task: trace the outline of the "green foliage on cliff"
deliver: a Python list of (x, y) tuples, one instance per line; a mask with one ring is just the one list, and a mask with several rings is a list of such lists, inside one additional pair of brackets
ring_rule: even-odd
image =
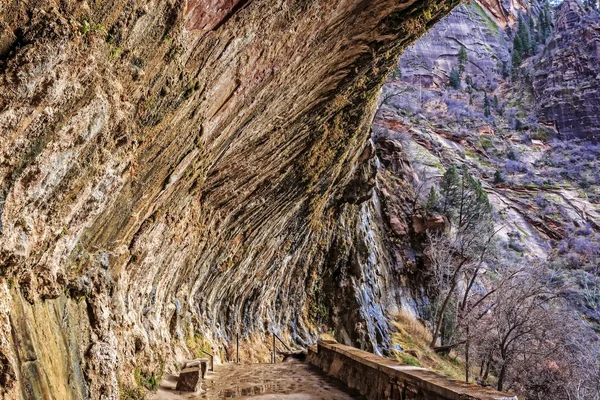
[(119, 400), (146, 400), (146, 391), (139, 387), (132, 387), (119, 383)]
[(192, 336), (188, 336), (185, 340), (187, 348), (193, 353), (195, 357), (200, 358), (206, 357), (206, 352), (212, 353), (212, 348), (209, 341), (205, 337), (198, 333)]
[(454, 88), (455, 89), (459, 89), (461, 80), (460, 77), (460, 72), (457, 68), (453, 68), (450, 73), (449, 82), (450, 87)]
[(461, 45), (461, 47), (458, 54), (459, 70), (461, 74), (465, 71), (466, 65), (468, 61), (468, 55), (466, 49), (464, 45)]
[(492, 207), (480, 181), (474, 178), (469, 172), (465, 164), (459, 169), (454, 166), (450, 166), (445, 173), (440, 184), (440, 199), (436, 203), (434, 195), (430, 192), (430, 196), (427, 205), (428, 209), (436, 210), (441, 212), (451, 220), (458, 229), (469, 229), (481, 222), (491, 219)]
[(157, 389), (160, 379), (161, 378), (153, 373), (148, 373), (143, 371), (137, 368), (134, 372), (134, 377), (137, 385), (151, 391)]

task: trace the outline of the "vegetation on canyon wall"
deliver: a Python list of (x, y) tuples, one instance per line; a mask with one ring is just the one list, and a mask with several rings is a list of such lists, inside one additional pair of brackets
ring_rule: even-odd
[[(597, 162), (596, 123), (569, 125), (570, 107), (576, 107), (581, 119), (594, 118), (600, 110), (595, 56), (598, 46), (596, 27), (600, 20), (595, 5), (566, 0), (558, 9), (545, 2), (530, 1), (514, 9), (483, 8), (476, 4), (461, 5), (401, 57), (399, 70), (391, 76), (383, 91), (382, 105), (374, 121), (374, 139), (382, 165), (380, 196), (387, 209), (390, 236), (398, 238), (391, 243), (401, 257), (401, 268), (413, 290), (415, 312), (427, 334), (410, 328), (419, 338), (428, 337), (430, 347), (449, 360), (459, 360), (463, 371), (461, 378), (515, 392), (524, 398), (596, 399), (600, 394), (598, 265), (600, 258), (598, 188), (596, 184)], [(482, 225), (461, 232), (461, 218), (456, 219), (456, 207), (448, 214), (448, 196), (455, 197), (463, 177), (473, 179), (472, 204), (485, 199), (493, 210)], [(412, 325), (403, 318), (397, 343), (408, 343), (407, 349), (419, 349), (420, 359), (413, 351), (396, 357), (429, 366), (456, 377), (456, 370), (436, 361), (423, 347), (423, 340), (406, 340), (406, 327)], [(399, 190), (407, 193), (406, 182), (412, 187), (412, 206), (399, 216), (396, 197)], [(565, 61), (574, 55), (565, 51), (585, 43), (572, 65)], [(503, 27), (497, 15), (511, 15), (512, 22)], [(563, 117), (548, 114), (548, 107), (562, 108)], [(588, 96), (585, 105), (579, 100), (584, 92)], [(479, 189), (486, 197), (475, 195)]]

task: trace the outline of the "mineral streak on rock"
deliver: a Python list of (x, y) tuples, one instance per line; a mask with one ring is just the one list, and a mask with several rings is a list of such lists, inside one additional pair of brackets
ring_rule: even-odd
[(187, 29), (197, 31), (206, 31), (211, 30), (225, 22), (230, 17), (243, 5), (252, 0), (188, 0), (185, 15), (185, 25)]
[(588, 18), (577, 0), (566, 0), (557, 10), (555, 30), (544, 51), (534, 63), (533, 87), (538, 101), (538, 118), (555, 126), (562, 138), (573, 138), (600, 139), (600, 26), (597, 18)]
[(528, 6), (528, 2), (521, 0), (474, 0), (474, 2), (480, 3), (490, 14), (501, 28), (505, 28), (510, 25), (512, 25), (517, 21), (518, 13), (520, 12), (527, 13)]
[(387, 341), (386, 304), (398, 304), (397, 284), (377, 246), (378, 234), (370, 225), (378, 216), (376, 207), (361, 202), (370, 197), (375, 172), (368, 135), (379, 89), (401, 51), (458, 3), (454, 0), (189, 1), (176, 0), (60, 1), (41, 0), (33, 2), (2, 2), (0, 8), (0, 360), (9, 360), (0, 370), (1, 393), (12, 400), (23, 393), (36, 397), (112, 399), (138, 375), (160, 373), (178, 355), (189, 355), (185, 340), (200, 334), (230, 355), (233, 334), (240, 329), (243, 341), (257, 340), (270, 328), (301, 344), (313, 339), (317, 328), (315, 318), (338, 332), (339, 339), (376, 350)]

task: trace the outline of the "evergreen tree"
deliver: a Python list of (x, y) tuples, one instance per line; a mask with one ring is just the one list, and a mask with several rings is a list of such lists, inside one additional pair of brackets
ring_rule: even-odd
[(459, 201), (459, 205), (455, 219), (456, 226), (459, 230), (472, 228), (480, 222), (491, 219), (492, 207), (489, 201), (487, 194), (483, 189), (481, 182), (476, 179), (469, 173), (466, 164), (461, 167), (461, 187)]
[(519, 35), (522, 47), (522, 55), (526, 57), (532, 54), (531, 48), (532, 50), (531, 37), (529, 27), (526, 22), (525, 23), (522, 18), (519, 23), (517, 36)]
[(521, 39), (519, 35), (516, 35), (514, 39), (513, 47), (512, 60), (512, 66), (513, 72), (521, 65), (522, 61), (522, 57), (523, 47)]
[(506, 61), (503, 61), (502, 64), (502, 75), (504, 79), (508, 78), (509, 74), (509, 70), (508, 65)]
[(490, 104), (488, 96), (486, 92), (484, 92), (484, 114), (486, 117), (490, 117), (491, 115)]
[(440, 211), (447, 215), (447, 216), (452, 214), (452, 210), (457, 207), (460, 190), (460, 178), (456, 166), (450, 166), (445, 173), (440, 184)]
[(440, 197), (434, 186), (432, 186), (429, 193), (426, 206), (426, 211), (427, 213), (431, 213), (433, 211), (437, 211), (439, 206), (440, 198)]
[(535, 26), (535, 22), (533, 18), (534, 17), (532, 17), (528, 15), (528, 26), (531, 39), (532, 53), (535, 53), (536, 41), (534, 37), (536, 31)]
[(498, 184), (501, 183), (503, 183), (505, 181), (505, 177), (504, 176), (500, 171), (496, 170), (494, 174), (494, 182)]
[(539, 21), (538, 25), (540, 33), (541, 41), (545, 43), (551, 33), (552, 24), (551, 17), (550, 6), (548, 2), (546, 1), (543, 8), (541, 10), (539, 16)]
[(454, 224), (458, 230), (469, 230), (481, 222), (491, 219), (492, 207), (487, 195), (483, 189), (481, 182), (476, 179), (469, 173), (466, 165), (463, 165), (460, 171), (454, 166), (449, 167), (444, 175), (440, 184), (440, 211), (446, 215)]
[(499, 104), (499, 100), (497, 96), (498, 95), (494, 95), (493, 101), (494, 107), (497, 111)]
[(468, 55), (465, 46), (461, 45), (458, 55), (458, 59), (459, 69), (460, 74), (464, 73), (465, 69), (466, 69), (466, 65), (468, 61)]
[(546, 25), (546, 12), (544, 8), (543, 7), (540, 11), (539, 16), (539, 22), (538, 24), (541, 38), (544, 43), (547, 36), (545, 35), (547, 26)]
[(461, 80), (460, 77), (460, 71), (455, 68), (453, 68), (450, 73), (450, 81), (449, 83), (451, 87), (455, 89), (459, 89)]

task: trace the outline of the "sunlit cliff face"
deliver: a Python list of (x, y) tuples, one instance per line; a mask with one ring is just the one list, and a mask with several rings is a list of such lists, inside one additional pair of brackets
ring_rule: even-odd
[(270, 330), (280, 331), (301, 345), (313, 340), (318, 329), (333, 329), (341, 340), (376, 350), (387, 341), (387, 308), (400, 302), (396, 279), (374, 222), (378, 217), (377, 203), (368, 203), (374, 182), (373, 150), (368, 139), (378, 91), (400, 52), (454, 6), (457, 1), (211, 1), (127, 1), (107, 2), (62, 0), (0, 4), (0, 211), (1, 217), (0, 250), (0, 391), (8, 398), (18, 398), (20, 393), (59, 398), (117, 398), (118, 383), (128, 385), (136, 368), (158, 372), (202, 337), (225, 359), (234, 333), (240, 332), (248, 350), (260, 355), (262, 334)]

